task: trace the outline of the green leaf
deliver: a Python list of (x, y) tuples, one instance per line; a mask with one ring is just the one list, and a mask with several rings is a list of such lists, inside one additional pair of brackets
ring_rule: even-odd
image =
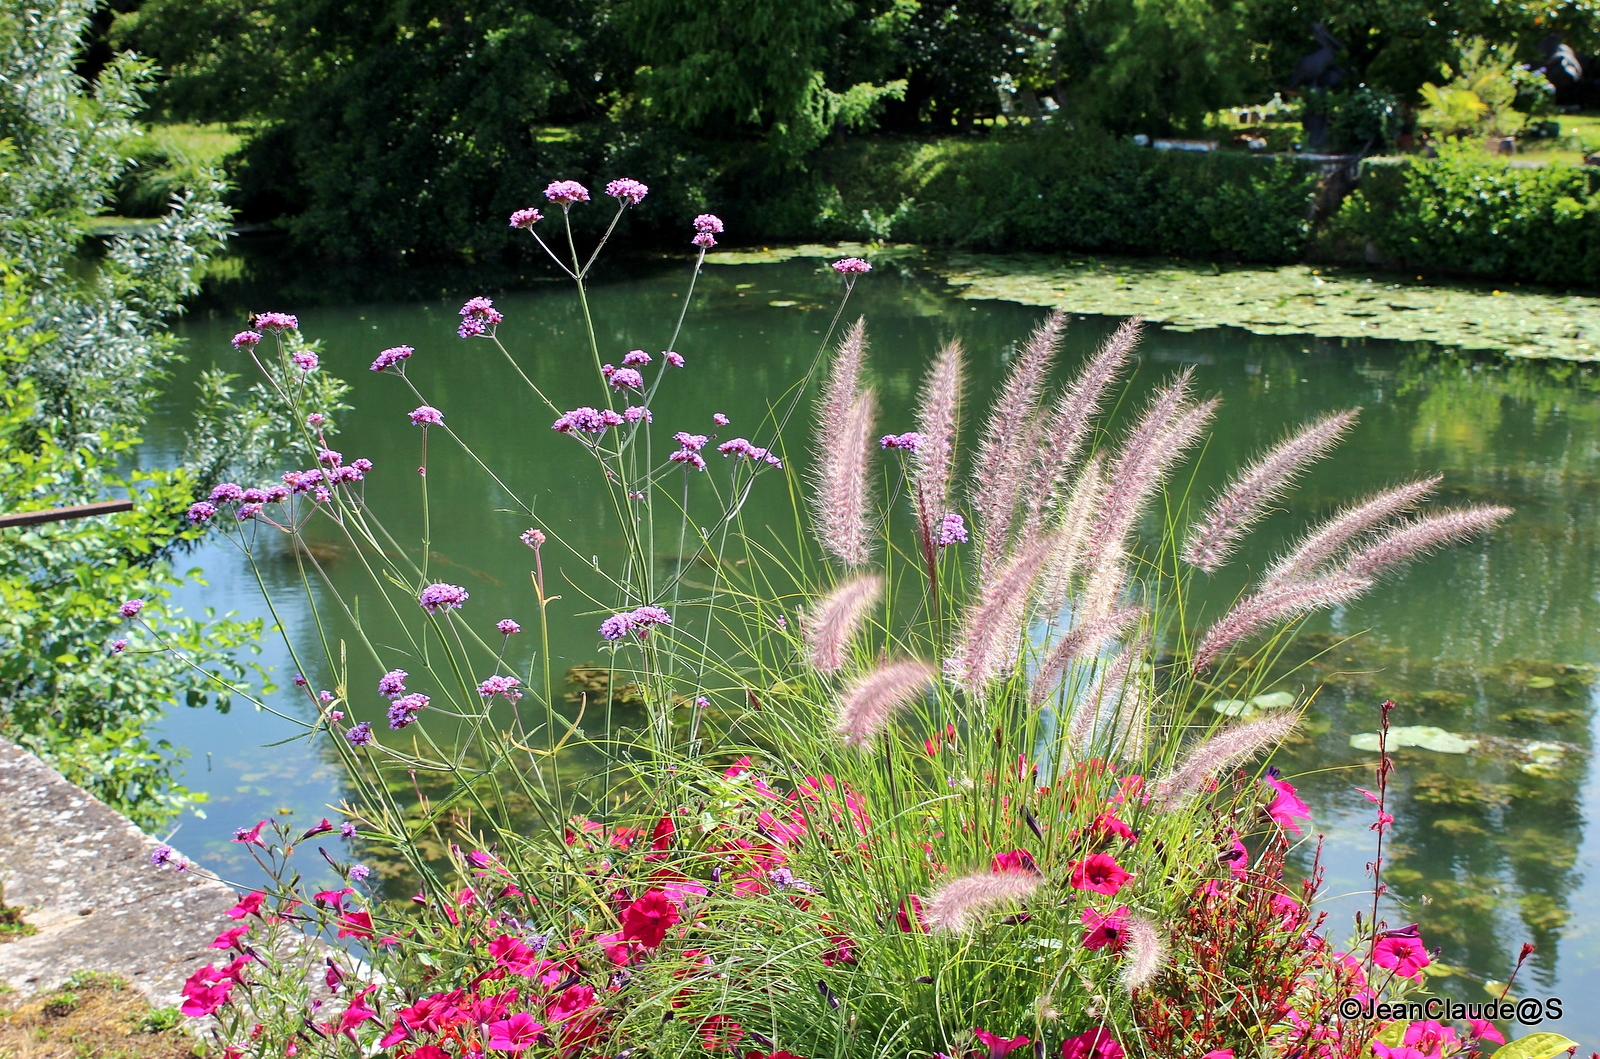
[(1294, 704), (1296, 698), (1292, 693), (1284, 691), (1276, 691), (1253, 697), (1249, 701), (1249, 705), (1262, 710), (1285, 708)]
[(1493, 1052), (1490, 1059), (1552, 1059), (1578, 1046), (1578, 1042), (1573, 1041), (1559, 1034), (1551, 1032), (1537, 1032), (1512, 1041)]

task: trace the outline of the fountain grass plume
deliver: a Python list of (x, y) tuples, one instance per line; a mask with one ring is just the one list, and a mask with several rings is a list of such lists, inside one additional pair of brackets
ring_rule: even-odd
[(837, 709), (834, 730), (846, 746), (865, 749), (884, 731), (895, 714), (927, 691), (937, 679), (938, 671), (932, 664), (919, 660), (906, 660), (883, 665), (858, 677), (842, 694)]
[(1150, 985), (1165, 966), (1167, 957), (1167, 947), (1161, 933), (1153, 922), (1143, 916), (1133, 915), (1128, 918), (1125, 928), (1126, 948), (1121, 976), (1122, 985), (1130, 993)]
[(952, 482), (964, 372), (963, 349), (959, 341), (953, 339), (944, 346), (925, 378), (916, 411), (916, 420), (921, 440), (912, 458), (914, 498), (924, 554), (933, 555), (936, 526), (948, 509), (950, 487)]
[(1359, 502), (1345, 507), (1302, 538), (1287, 554), (1276, 560), (1261, 579), (1261, 588), (1271, 588), (1304, 578), (1335, 557), (1352, 541), (1414, 507), (1429, 496), (1443, 479), (1436, 475), (1399, 486), (1373, 495)]
[(847, 566), (861, 566), (871, 559), (871, 528), (869, 516), (869, 480), (868, 467), (871, 456), (871, 434), (876, 411), (874, 393), (870, 388), (861, 391), (843, 418), (838, 433), (831, 435), (825, 448), (819, 454), (816, 476), (815, 509), (817, 535), (825, 550)]
[(1359, 409), (1330, 414), (1294, 432), (1240, 473), (1217, 498), (1203, 518), (1194, 524), (1184, 545), (1182, 556), (1188, 564), (1212, 574), (1230, 558), (1251, 528), (1311, 464), (1327, 455), (1353, 424)]
[(1009, 871), (1005, 872), (982, 872), (956, 878), (944, 884), (929, 898), (924, 911), (924, 918), (931, 932), (967, 933), (983, 913), (997, 908), (1014, 906), (1024, 901), (1037, 890), (1042, 880), (1040, 876), (1031, 872)]
[(946, 664), (946, 673), (969, 693), (978, 694), (992, 680), (1001, 674), (1016, 655), (1021, 640), (1028, 603), (1042, 566), (1056, 542), (1055, 534), (1049, 534), (1024, 543), (1004, 567), (983, 581), (978, 598), (968, 606), (954, 641), (954, 649)]
[[(1149, 734), (1149, 722), (1152, 703), (1152, 689), (1136, 677), (1129, 681), (1132, 670), (1131, 663), (1122, 672), (1123, 692), (1118, 701), (1112, 741), (1113, 748), (1120, 759), (1127, 762), (1138, 762), (1146, 751)], [(1153, 638), (1150, 630), (1145, 628), (1126, 655), (1130, 662), (1134, 659), (1143, 659), (1149, 656)]]
[(1209, 782), (1223, 770), (1239, 766), (1263, 751), (1278, 746), (1298, 725), (1301, 718), (1298, 711), (1284, 710), (1274, 712), (1263, 718), (1222, 729), (1190, 750), (1169, 773), (1154, 784), (1151, 791), (1153, 805), (1163, 810), (1176, 808), (1200, 793)]
[(1107, 639), (1119, 635), (1144, 615), (1145, 609), (1137, 605), (1116, 610), (1106, 615), (1079, 624), (1062, 636), (1051, 650), (1033, 678), (1031, 700), (1035, 706), (1041, 705), (1056, 692), (1069, 664), (1076, 659), (1095, 652)]
[(1233, 644), (1271, 625), (1350, 601), (1368, 590), (1374, 583), (1371, 579), (1346, 572), (1338, 572), (1312, 581), (1291, 583), (1266, 589), (1243, 599), (1206, 631), (1192, 657), (1191, 672), (1198, 673), (1208, 668)]
[(1461, 541), (1492, 528), (1512, 514), (1514, 509), (1501, 506), (1479, 506), (1453, 510), (1419, 519), (1397, 526), (1355, 552), (1344, 566), (1344, 571), (1354, 577), (1372, 578), (1392, 570), (1428, 553)]
[(1115, 717), (1122, 709), (1124, 702), (1131, 693), (1126, 682), (1135, 656), (1133, 647), (1124, 646), (1108, 670), (1098, 674), (1089, 692), (1076, 704), (1068, 723), (1067, 748), (1073, 755), (1081, 757), (1086, 754), (1100, 729), (1100, 722), (1103, 717)]
[(1038, 432), (1037, 411), (1050, 367), (1054, 361), (1066, 323), (1066, 314), (1054, 310), (1043, 320), (1019, 351), (1011, 371), (993, 405), (973, 462), (972, 507), (980, 537), (979, 574), (985, 578), (998, 566), (1009, 548), (1011, 526), (1029, 463), (1033, 455)]
[(1142, 320), (1136, 317), (1125, 320), (1104, 343), (1057, 399), (1048, 420), (1044, 424), (1025, 490), (1029, 522), (1036, 522), (1048, 516), (1050, 506), (1067, 480), (1098, 416), (1104, 395), (1130, 358), (1141, 337)]
[(884, 581), (880, 575), (864, 574), (842, 582), (827, 596), (819, 601), (814, 612), (805, 623), (804, 632), (811, 649), (811, 662), (820, 672), (833, 673), (843, 667), (845, 650), (861, 626), (862, 621), (870, 608), (881, 596)]
[(1074, 577), (1081, 563), (1085, 546), (1104, 490), (1103, 457), (1096, 452), (1086, 463), (1076, 482), (1057, 523), (1056, 543), (1047, 559), (1039, 581), (1037, 612), (1044, 620), (1053, 622), (1071, 597)]

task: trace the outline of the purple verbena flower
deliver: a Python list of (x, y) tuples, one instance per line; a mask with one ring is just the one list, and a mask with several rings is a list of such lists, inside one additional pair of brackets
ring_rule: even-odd
[(328, 422), (327, 416), (321, 413), (312, 413), (307, 416), (306, 421), (308, 427), (313, 429), (318, 428), (324, 425)]
[(604, 620), (599, 627), (599, 632), (603, 639), (610, 641), (621, 640), (633, 627), (632, 617), (630, 613), (618, 613)]
[(143, 600), (137, 599), (130, 599), (122, 603), (119, 608), (119, 613), (125, 618), (133, 618), (144, 608), (145, 604)]
[(415, 721), (420, 713), (428, 704), (430, 700), (428, 696), (418, 693), (412, 693), (399, 698), (392, 703), (387, 712), (389, 727), (393, 730), (403, 729)]
[(582, 406), (561, 415), (552, 425), (552, 429), (558, 432), (569, 433), (577, 432), (598, 434), (613, 426), (621, 425), (625, 421), (622, 416), (609, 408), (603, 411), (587, 406)]
[(651, 364), (651, 358), (648, 353), (641, 349), (635, 349), (628, 352), (623, 358), (622, 365), (634, 367)]
[(489, 326), (496, 326), (505, 319), (502, 314), (493, 308), (492, 300), (481, 295), (467, 301), (459, 311), (462, 321), (458, 329), (459, 337), (468, 338), (484, 334)]
[(316, 455), (317, 461), (323, 465), (336, 467), (342, 463), (342, 454), (334, 450), (323, 448), (318, 451)]
[(345, 736), (352, 745), (358, 747), (365, 747), (374, 741), (370, 722), (360, 722), (346, 732)]
[(348, 873), (350, 879), (357, 881), (365, 881), (371, 876), (371, 870), (367, 866), (358, 863), (351, 866)]
[(704, 471), (706, 467), (706, 461), (698, 451), (686, 447), (673, 451), (668, 457), (668, 461), (681, 463), (691, 466), (700, 471)]
[(400, 669), (394, 669), (383, 675), (378, 682), (377, 690), (380, 695), (392, 700), (406, 694), (405, 680), (409, 677), (407, 671)]
[(442, 412), (431, 406), (423, 405), (409, 413), (412, 424), (423, 426), (429, 425), (442, 426), (444, 422)]
[(710, 707), (711, 703), (708, 697), (702, 695), (695, 698), (694, 704), (702, 709)]
[(352, 462), (351, 467), (363, 475), (371, 471), (374, 465), (371, 460), (364, 458), (358, 458)]
[(280, 503), (290, 495), (290, 490), (287, 486), (281, 485), (274, 485), (265, 490), (264, 502), (269, 503)]
[(521, 632), (521, 626), (513, 619), (506, 618), (501, 620), (496, 623), (496, 627), (499, 632), (506, 636), (517, 634)]
[(712, 417), (715, 424), (721, 426), (729, 424), (729, 417), (722, 413), (718, 412), (712, 415)]
[(260, 333), (253, 330), (246, 330), (235, 334), (231, 340), (231, 344), (237, 349), (242, 350), (252, 348), (260, 342), (263, 337)]
[(560, 205), (565, 209), (575, 202), (587, 202), (591, 199), (588, 190), (578, 182), (569, 180), (551, 182), (544, 191), (546, 197), (550, 202)]
[(216, 514), (216, 507), (211, 503), (202, 501), (191, 505), (187, 511), (187, 517), (190, 522), (196, 524), (210, 520)]
[(608, 183), (605, 190), (606, 195), (621, 200), (627, 200), (630, 205), (636, 205), (648, 194), (648, 187), (642, 183), (628, 178), (621, 178)]
[(419, 605), (430, 614), (436, 614), (442, 609), (459, 609), (469, 597), (469, 593), (463, 588), (445, 583), (434, 583), (426, 587), (419, 596)]
[(329, 503), (333, 497), (331, 492), (327, 487), (319, 486), (312, 491), (312, 496), (315, 501), (319, 503)]
[(269, 312), (256, 315), (253, 322), (255, 327), (262, 330), (273, 330), (278, 331), (298, 329), (298, 319), (293, 315), (276, 312)]
[(153, 866), (160, 867), (169, 865), (176, 859), (176, 853), (169, 845), (161, 844), (155, 847), (150, 856), (150, 860)]
[(477, 690), (481, 697), (490, 698), (498, 694), (513, 704), (521, 697), (522, 693), (516, 690), (519, 684), (517, 678), (508, 676), (494, 675), (481, 682)]
[(346, 822), (340, 825), (340, 833), (342, 838), (349, 839), (355, 837), (357, 830), (354, 824)]
[(125, 651), (130, 644), (126, 639), (118, 638), (112, 641), (110, 646), (112, 654), (119, 654)]
[(653, 422), (653, 415), (647, 407), (643, 406), (630, 406), (624, 409), (623, 416), (625, 421), (631, 423), (637, 422), (641, 420), (647, 422)]
[(317, 369), (319, 365), (319, 358), (315, 353), (304, 351), (292, 354), (291, 359), (292, 363), (303, 372), (309, 373)]
[(709, 249), (716, 246), (716, 238), (709, 232), (698, 232), (691, 240), (691, 244), (703, 249)]
[(678, 432), (672, 438), (683, 447), (692, 451), (699, 452), (708, 442), (708, 437), (704, 435), (692, 434), (685, 432)]
[(702, 214), (695, 217), (692, 223), (694, 228), (698, 232), (721, 234), (724, 230), (723, 222), (715, 215), (707, 214)]
[(322, 690), (318, 692), (317, 698), (324, 704), (330, 704), (334, 702), (336, 697), (331, 691), (326, 690)]
[(913, 431), (897, 435), (886, 435), (881, 438), (880, 443), (882, 450), (897, 449), (915, 453), (923, 440), (921, 434)]
[(259, 512), (263, 505), (259, 504), (251, 504), (247, 503), (240, 506), (237, 510), (237, 520), (244, 521), (254, 518)]
[(543, 544), (547, 539), (545, 534), (541, 531), (535, 528), (530, 528), (520, 535), (520, 540), (529, 547), (536, 548)]
[(608, 382), (613, 388), (619, 390), (628, 389), (643, 390), (643, 380), (641, 374), (634, 368), (620, 368), (615, 370), (608, 376)]
[(857, 275), (871, 271), (872, 267), (869, 263), (862, 259), (854, 257), (849, 257), (833, 262), (830, 267), (839, 274), (849, 276)]
[(302, 674), (296, 673), (292, 679), (292, 682), (298, 687), (308, 687), (309, 682)]
[(225, 482), (214, 487), (209, 496), (209, 500), (213, 503), (228, 503), (235, 502), (241, 499), (243, 494), (242, 488), (235, 483)]
[(669, 613), (659, 606), (647, 605), (635, 609), (632, 613), (631, 617), (635, 627), (645, 628), (654, 625), (669, 625), (673, 623)]
[(538, 209), (530, 207), (513, 212), (510, 216), (509, 221), (510, 226), (517, 229), (529, 229), (536, 223), (543, 219), (543, 215)]
[(942, 548), (958, 543), (967, 543), (969, 538), (967, 530), (962, 516), (957, 513), (947, 513), (942, 519), (938, 528), (935, 540), (936, 545)]
[(414, 349), (407, 345), (400, 345), (382, 350), (370, 366), (372, 371), (381, 371), (397, 365), (410, 358), (414, 354)]
[(680, 368), (684, 367), (685, 362), (682, 355), (674, 351), (664, 351), (662, 355), (667, 364), (673, 367)]

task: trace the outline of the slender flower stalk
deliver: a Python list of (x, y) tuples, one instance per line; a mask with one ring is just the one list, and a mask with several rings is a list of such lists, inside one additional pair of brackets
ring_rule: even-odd
[(1194, 653), (1191, 664), (1192, 671), (1198, 673), (1210, 667), (1229, 646), (1270, 625), (1302, 616), (1310, 612), (1346, 603), (1367, 591), (1373, 584), (1371, 579), (1341, 571), (1314, 581), (1289, 584), (1264, 590), (1242, 600), (1208, 629)]
[(1037, 890), (1042, 880), (1040, 876), (1030, 872), (1009, 871), (976, 873), (950, 880), (931, 896), (925, 907), (924, 918), (931, 932), (967, 933), (983, 913), (1001, 907), (1013, 906), (1024, 901)]
[(1311, 464), (1325, 457), (1354, 423), (1359, 410), (1351, 410), (1327, 415), (1287, 437), (1238, 475), (1213, 503), (1205, 516), (1192, 527), (1182, 553), (1186, 563), (1213, 574), (1231, 557), (1248, 532)]
[(861, 676), (845, 690), (839, 703), (834, 729), (846, 746), (868, 749), (873, 741), (886, 730), (894, 715), (926, 692), (938, 678), (937, 669), (929, 663), (919, 660), (905, 660), (884, 665)]
[(1443, 478), (1436, 475), (1383, 491), (1355, 504), (1347, 506), (1302, 538), (1288, 554), (1275, 561), (1260, 582), (1262, 589), (1280, 586), (1313, 575), (1317, 569), (1334, 558), (1352, 541), (1411, 509), (1430, 495)]
[(1015, 657), (1020, 641), (1030, 595), (1043, 564), (1055, 544), (1054, 536), (1050, 535), (1027, 544), (1002, 568), (984, 581), (978, 598), (967, 610), (954, 642), (954, 651), (946, 663), (946, 674), (971, 693), (977, 694), (992, 680), (1001, 674)]
[(883, 578), (877, 575), (861, 575), (843, 582), (818, 603), (814, 615), (806, 622), (805, 633), (812, 649), (811, 662), (820, 672), (833, 673), (844, 666), (844, 653), (867, 613), (880, 597), (883, 589)]
[(986, 577), (999, 565), (1008, 548), (1012, 521), (1035, 444), (1037, 431), (1037, 411), (1049, 370), (1054, 361), (1066, 323), (1066, 315), (1058, 310), (1049, 314), (1019, 351), (1014, 366), (992, 408), (974, 459), (972, 505), (980, 538), (979, 576)]
[(1428, 553), (1469, 538), (1492, 528), (1512, 514), (1512, 509), (1500, 506), (1481, 506), (1452, 510), (1433, 516), (1417, 519), (1396, 527), (1355, 553), (1345, 565), (1344, 571), (1353, 577), (1372, 578), (1390, 571)]
[(1298, 712), (1286, 710), (1274, 712), (1263, 718), (1231, 726), (1215, 734), (1189, 751), (1170, 772), (1152, 787), (1152, 801), (1159, 809), (1172, 809), (1186, 802), (1202, 791), (1206, 784), (1223, 770), (1241, 765), (1263, 751), (1275, 747), (1297, 727), (1301, 719)]
[(950, 486), (952, 481), (964, 371), (963, 348), (958, 340), (952, 340), (943, 347), (924, 381), (917, 408), (916, 421), (921, 439), (912, 457), (914, 499), (924, 554), (932, 556), (938, 523), (948, 511)]
[(1032, 701), (1035, 706), (1041, 705), (1056, 693), (1068, 665), (1074, 660), (1097, 651), (1106, 640), (1121, 633), (1146, 613), (1143, 607), (1133, 606), (1113, 611), (1107, 615), (1078, 625), (1061, 637), (1033, 678)]
[(1135, 915), (1129, 917), (1124, 929), (1126, 940), (1124, 961), (1121, 979), (1123, 985), (1130, 993), (1150, 985), (1166, 964), (1167, 948), (1160, 932), (1152, 921), (1141, 916)]
[(1102, 345), (1058, 399), (1040, 434), (1040, 443), (1030, 471), (1025, 493), (1029, 522), (1037, 522), (1047, 516), (1049, 507), (1068, 478), (1098, 416), (1104, 395), (1130, 359), (1141, 337), (1142, 320), (1135, 317), (1125, 321)]

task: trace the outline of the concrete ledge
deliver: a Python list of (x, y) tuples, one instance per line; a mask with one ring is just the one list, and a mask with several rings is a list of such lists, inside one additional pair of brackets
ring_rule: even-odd
[(153, 866), (149, 857), (158, 844), (121, 815), (65, 779), (37, 757), (0, 738), (0, 874), (7, 904), (24, 907), (26, 921), (37, 928), (36, 935), (0, 945), (0, 981), (23, 994), (55, 989), (76, 969), (112, 972), (127, 978), (156, 1006), (178, 1005), (182, 982), (196, 969), (222, 955), (208, 945), (231, 922), (224, 913), (238, 901), (234, 891), (220, 882)]

